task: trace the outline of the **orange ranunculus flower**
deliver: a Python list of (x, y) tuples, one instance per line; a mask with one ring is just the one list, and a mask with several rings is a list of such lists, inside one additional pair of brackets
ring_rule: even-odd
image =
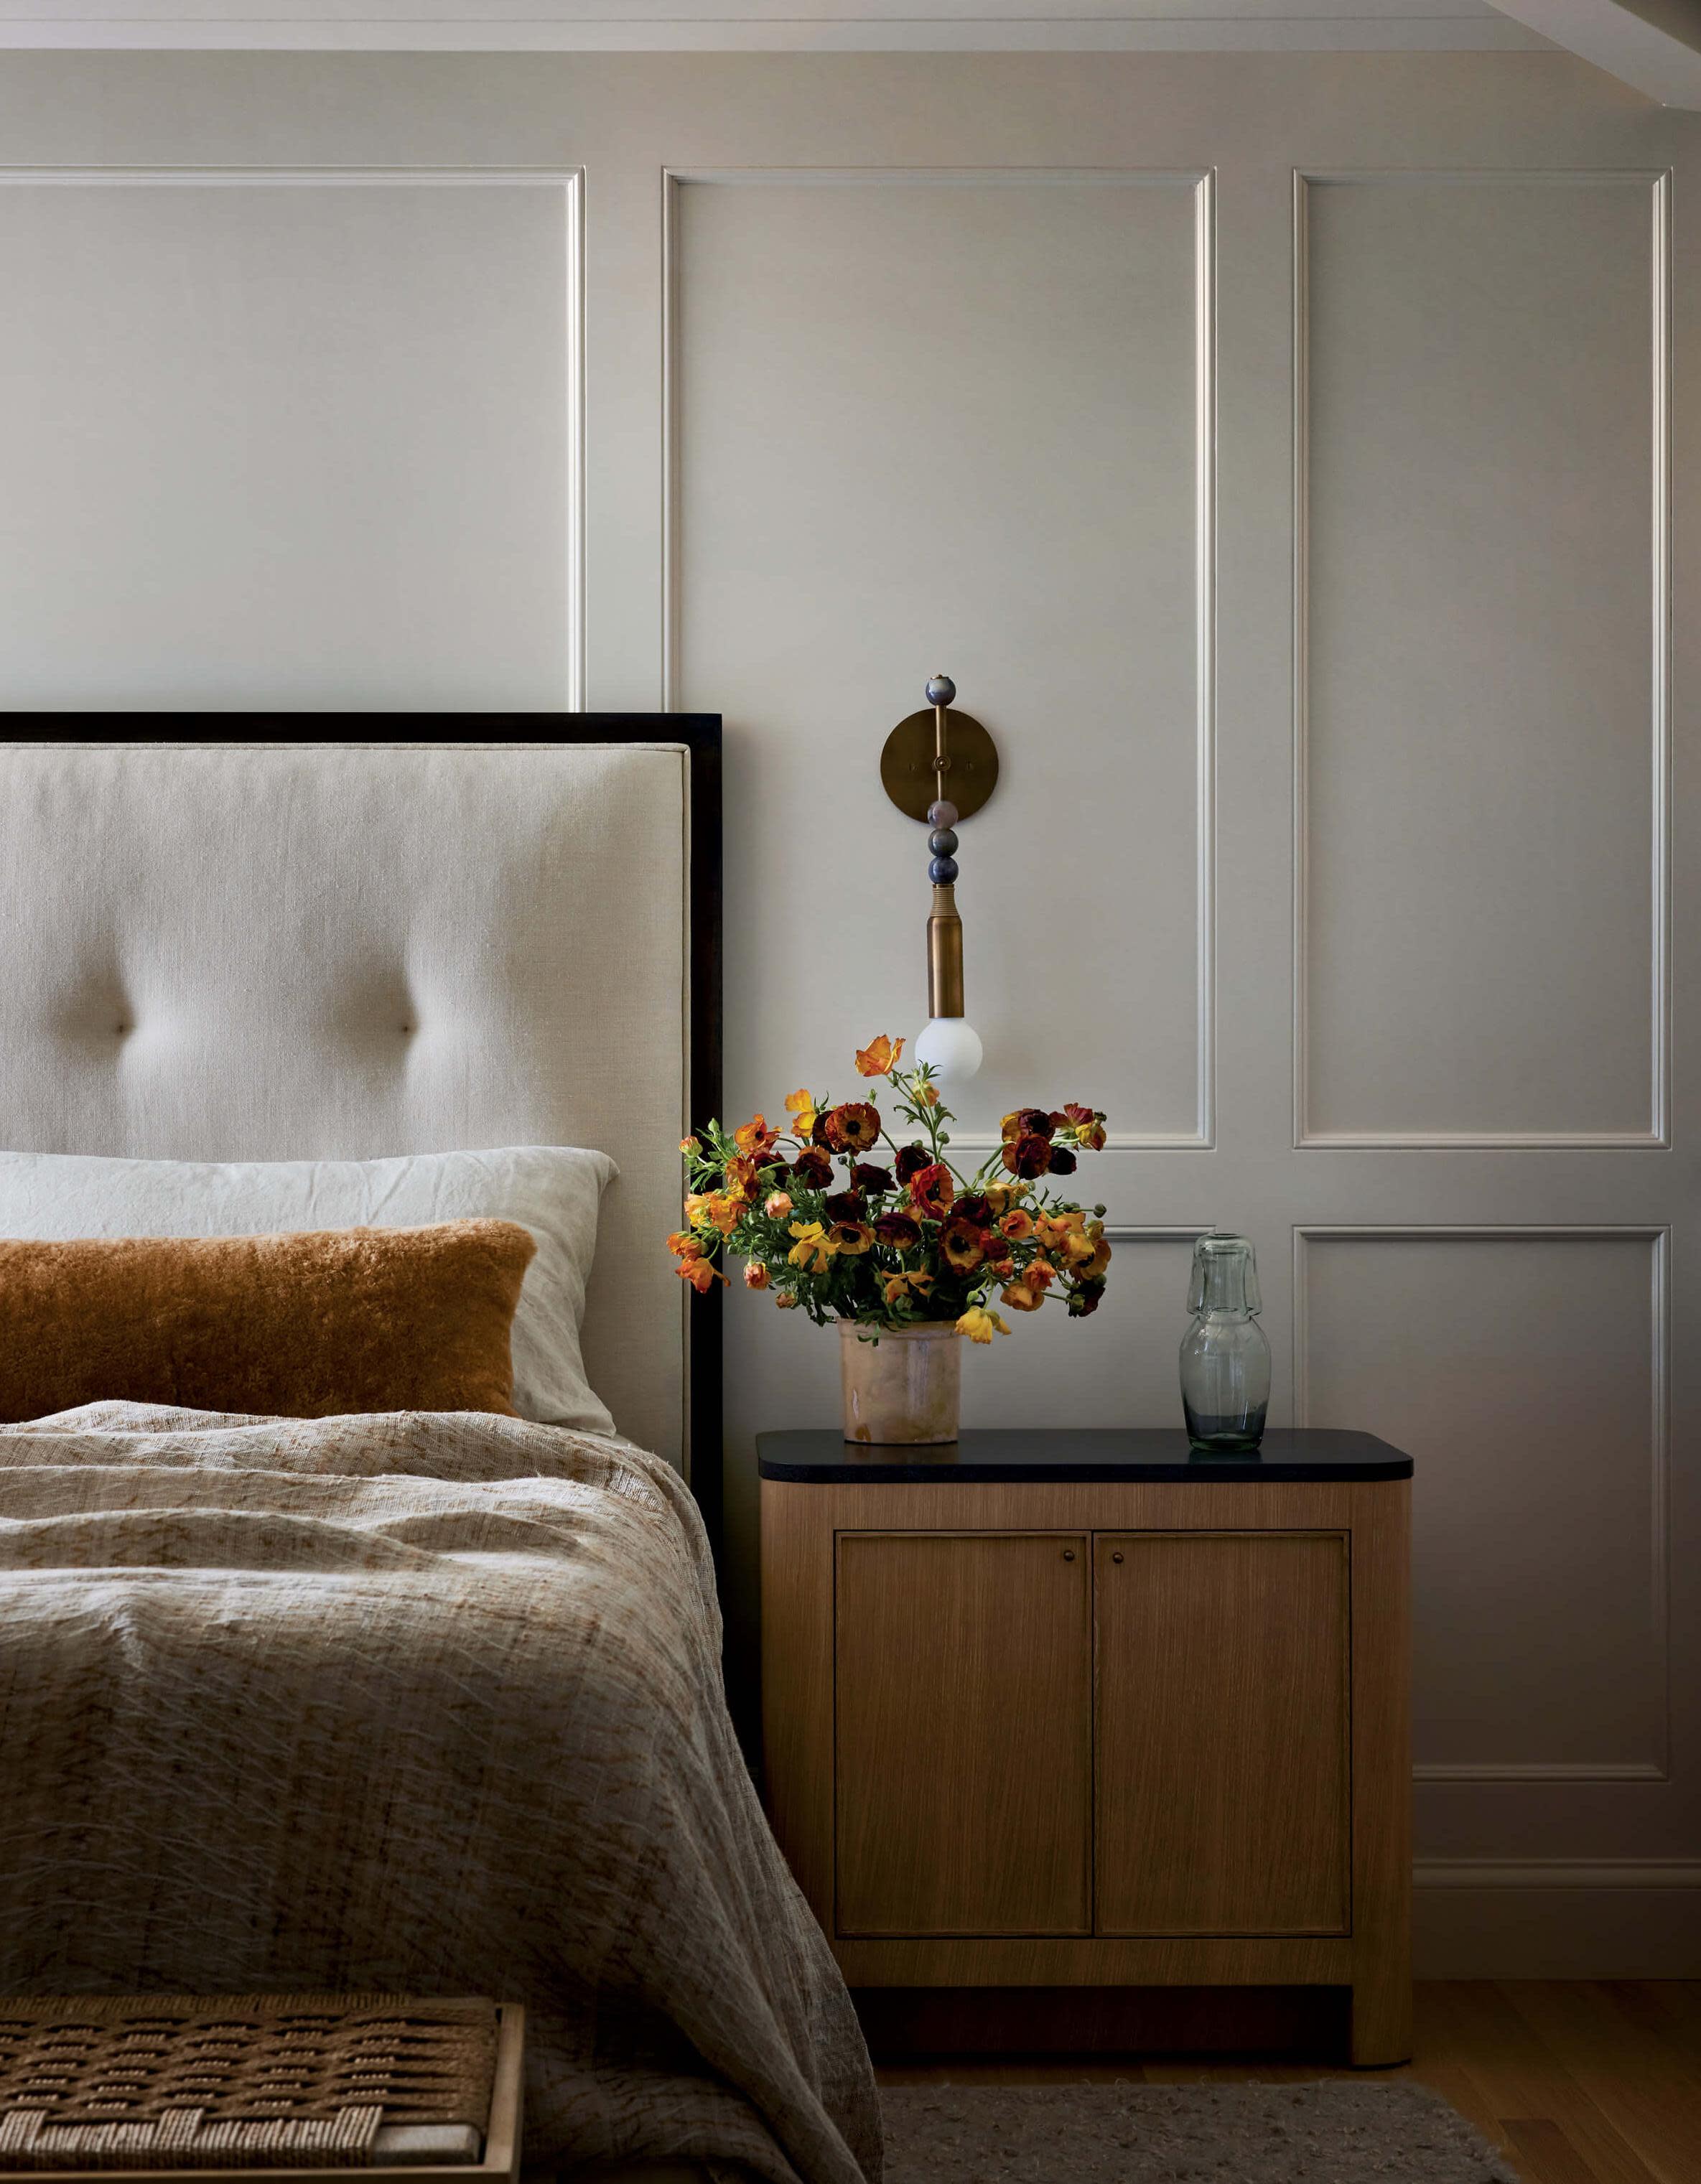
[(753, 1160), (759, 1159), (772, 1149), (778, 1135), (778, 1130), (769, 1128), (761, 1112), (757, 1112), (750, 1122), (739, 1128), (733, 1134), (734, 1143), (741, 1152)]
[(763, 1212), (772, 1219), (784, 1219), (793, 1209), (794, 1201), (789, 1194), (782, 1190), (776, 1190), (764, 1201)]
[(923, 1168), (911, 1178), (908, 1187), (911, 1201), (918, 1212), (934, 1218), (944, 1218), (955, 1197), (954, 1180), (948, 1168), (941, 1163), (934, 1162)]
[(1091, 1256), (1079, 1265), (1079, 1279), (1088, 1281), (1102, 1281), (1113, 1256), (1111, 1245), (1105, 1238), (1102, 1222), (1095, 1221), (1087, 1227), (1085, 1238), (1093, 1246)]
[(784, 1106), (787, 1112), (793, 1118), (793, 1131), (799, 1142), (807, 1143), (814, 1127), (817, 1112), (812, 1094), (800, 1088), (785, 1098)]
[(1023, 1272), (1022, 1279), (1026, 1286), (1042, 1292), (1050, 1286), (1055, 1277), (1055, 1272), (1050, 1262), (1042, 1256), (1036, 1256)]
[(689, 1225), (694, 1228), (705, 1229), (713, 1225), (709, 1211), (711, 1195), (705, 1193), (688, 1194), (683, 1201), (683, 1209)]
[(747, 1288), (756, 1290), (766, 1289), (769, 1284), (771, 1278), (769, 1268), (763, 1262), (752, 1260), (746, 1264), (744, 1272), (744, 1281)]
[(797, 1308), (800, 1303), (800, 1299), (795, 1291), (776, 1292), (775, 1301), (778, 1308), (785, 1309)]
[(1039, 1309), (1044, 1299), (1041, 1293), (1023, 1283), (1012, 1283), (1001, 1290), (1001, 1302), (1013, 1310), (1026, 1312)]
[(736, 1154), (727, 1164), (725, 1173), (725, 1188), (728, 1194), (746, 1203), (754, 1200), (766, 1172), (765, 1167), (751, 1157)]
[(985, 1256), (985, 1233), (968, 1222), (959, 1218), (947, 1220), (941, 1229), (939, 1240), (940, 1251), (949, 1265), (957, 1273), (969, 1273), (981, 1264)]
[(671, 1234), (666, 1240), (668, 1249), (676, 1257), (689, 1259), (700, 1256), (703, 1246), (700, 1236), (689, 1229)]
[(1034, 1233), (1040, 1249), (1049, 1253), (1068, 1256), (1068, 1239), (1082, 1227), (1085, 1217), (1078, 1212), (1040, 1212), (1035, 1217)]
[(861, 1256), (870, 1249), (874, 1240), (873, 1231), (865, 1221), (840, 1221), (834, 1223), (828, 1231), (828, 1239), (836, 1251), (846, 1256)]
[(939, 1106), (940, 1096), (935, 1086), (930, 1083), (923, 1083), (915, 1087), (914, 1105), (923, 1108), (931, 1108)]
[(856, 1050), (856, 1066), (861, 1076), (870, 1078), (886, 1076), (895, 1070), (901, 1056), (905, 1041), (901, 1037), (895, 1042), (886, 1034), (879, 1034), (866, 1049)]
[(860, 1152), (874, 1145), (878, 1140), (880, 1126), (878, 1109), (867, 1102), (845, 1102), (828, 1110), (824, 1118), (824, 1129), (828, 1144), (838, 1152)]
[(1000, 1220), (998, 1225), (1003, 1235), (1014, 1241), (1023, 1240), (1034, 1233), (1033, 1217), (1022, 1209), (1017, 1208), (1006, 1212)]
[(743, 1201), (738, 1196), (723, 1193), (708, 1195), (705, 1209), (708, 1223), (722, 1235), (728, 1235), (738, 1224), (744, 1210)]
[(717, 1281), (725, 1284), (727, 1278), (717, 1271), (708, 1260), (699, 1257), (682, 1261), (676, 1271), (682, 1279), (689, 1282), (700, 1295), (706, 1294)]
[(680, 1140), (678, 1150), (682, 1155), (689, 1155), (701, 1151), (700, 1141), (694, 1135), (689, 1135)]
[(921, 1297), (931, 1287), (934, 1278), (930, 1273), (919, 1271), (898, 1270), (884, 1277), (884, 1294), (886, 1303), (895, 1305), (901, 1301), (911, 1293)]
[(1068, 1128), (1072, 1131), (1076, 1143), (1084, 1150), (1102, 1150), (1106, 1142), (1105, 1115), (1078, 1103), (1066, 1103), (1063, 1113)]

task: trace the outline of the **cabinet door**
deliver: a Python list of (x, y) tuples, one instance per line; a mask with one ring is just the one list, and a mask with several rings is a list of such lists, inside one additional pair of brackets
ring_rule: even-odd
[(835, 1670), (836, 1928), (841, 1935), (1079, 1934), (1090, 1930), (1091, 1663), (1090, 1541), (1085, 1535), (845, 1533), (837, 1540)]
[(1095, 1535), (1097, 1705), (1096, 1930), (1116, 1935), (1341, 1933), (1349, 1928), (1348, 1564), (1344, 1534), (1147, 1532)]

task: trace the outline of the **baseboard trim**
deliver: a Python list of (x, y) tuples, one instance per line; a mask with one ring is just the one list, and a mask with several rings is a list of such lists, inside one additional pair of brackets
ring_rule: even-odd
[(1414, 1868), (1414, 1887), (1419, 1890), (1475, 1889), (1650, 1889), (1662, 1891), (1701, 1888), (1701, 1860), (1606, 1859), (1437, 1859), (1419, 1860)]
[(1414, 1868), (1414, 1947), (1415, 1973), (1422, 1980), (1701, 1978), (1701, 1859), (1437, 1859), (1419, 1860)]

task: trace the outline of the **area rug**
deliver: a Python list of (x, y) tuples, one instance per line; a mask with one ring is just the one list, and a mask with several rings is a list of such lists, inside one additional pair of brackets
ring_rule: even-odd
[(884, 2184), (1518, 2184), (1516, 2175), (1465, 2120), (1438, 2097), (1406, 2081), (1380, 2085), (1326, 2080), (1312, 2083), (1151, 2086), (1123, 2082), (1023, 2086), (911, 2086), (883, 2089), (888, 2146)]

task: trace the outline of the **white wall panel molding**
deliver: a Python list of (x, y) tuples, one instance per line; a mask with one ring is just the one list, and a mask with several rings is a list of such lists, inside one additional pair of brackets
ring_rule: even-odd
[[(1293, 1141), (1297, 1148), (1663, 1148), (1669, 1145), (1671, 994), (1670, 968), (1670, 176), (1665, 170), (1296, 170), (1293, 210)], [(1646, 1123), (1620, 1127), (1338, 1127), (1319, 1123), (1312, 963), (1313, 788), (1312, 403), (1313, 377), (1310, 218), (1313, 193), (1321, 189), (1395, 191), (1483, 188), (1630, 191), (1647, 197), (1646, 382), (1651, 428), (1647, 447), (1648, 779), (1646, 845), (1648, 896)]]
[[(1207, 1150), (1215, 1145), (1217, 645), (1217, 295), (1214, 170), (1063, 167), (669, 169), (661, 175), (662, 419), (664, 497), (661, 530), (662, 705), (669, 709), (681, 703), (680, 348), (679, 193), (694, 187), (861, 189), (886, 187), (940, 188), (1183, 190), (1191, 197), (1193, 244), (1193, 628), (1194, 716), (1195, 1114), (1192, 1127), (1172, 1131), (1108, 1129), (1107, 1150)], [(984, 1154), (1000, 1143), (996, 1132), (969, 1128), (953, 1132), (953, 1145), (964, 1153)], [(973, 711), (975, 694), (965, 688), (963, 704)]]
[[(1670, 1229), (1660, 1224), (1305, 1224), (1294, 1227), (1292, 1362), (1295, 1424), (1341, 1422), (1314, 1419), (1311, 1355), (1314, 1327), (1312, 1294), (1314, 1254), (1333, 1244), (1427, 1245), (1454, 1243), (1490, 1248), (1503, 1243), (1588, 1246), (1623, 1243), (1641, 1244), (1647, 1249), (1646, 1338), (1646, 1488), (1648, 1526), (1643, 1557), (1648, 1647), (1647, 1714), (1654, 1747), (1646, 1757), (1421, 1760), (1414, 1768), (1415, 1780), (1435, 1783), (1642, 1784), (1670, 1780), (1672, 1682), (1671, 1645)], [(1514, 1565), (1526, 1542), (1520, 1537), (1481, 1540), (1486, 1568)], [(1453, 1399), (1468, 1412), (1472, 1390), (1460, 1384)], [(1497, 1375), (1517, 1369), (1517, 1362), (1494, 1359), (1491, 1370)], [(1608, 1613), (1608, 1603), (1597, 1597), (1590, 1611), (1598, 1622)], [(1534, 1488), (1542, 1490), (1543, 1451), (1539, 1452)], [(1556, 1616), (1571, 1612), (1557, 1596), (1550, 1605)], [(1415, 1450), (1421, 1479), (1425, 1457), (1420, 1445)]]
[[(562, 668), (555, 689), (538, 699), (572, 710), (583, 709), (585, 640), (584, 371), (584, 178), (583, 168), (337, 167), (0, 167), (0, 191), (8, 196), (22, 190), (140, 192), (348, 192), (357, 197), (395, 190), (464, 198), (468, 192), (535, 190), (560, 198), (560, 270), (565, 313), (549, 337), (558, 346), (545, 368), (560, 367), (562, 456), (557, 510), (564, 540), (562, 578), (557, 597)], [(171, 703), (174, 694), (153, 692), (138, 680), (109, 703)], [(276, 266), (257, 261), (245, 271), (254, 289), (280, 276)], [(324, 703), (306, 692), (273, 694), (273, 702)], [(360, 702), (371, 708), (393, 702), (380, 692), (361, 693)], [(386, 671), (381, 661), (371, 671), (378, 677)], [(460, 450), (441, 450), (454, 461)], [(237, 702), (215, 696), (211, 704)], [(83, 702), (103, 702), (98, 693)]]
[(506, 52), (524, 51), (1495, 51), (1542, 47), (1547, 41), (1479, 0), (1308, 0), (1308, 5), (1263, 6), (1258, 0), (650, 0), (621, 6), (605, 0), (12, 0), (0, 20), (0, 48)]

